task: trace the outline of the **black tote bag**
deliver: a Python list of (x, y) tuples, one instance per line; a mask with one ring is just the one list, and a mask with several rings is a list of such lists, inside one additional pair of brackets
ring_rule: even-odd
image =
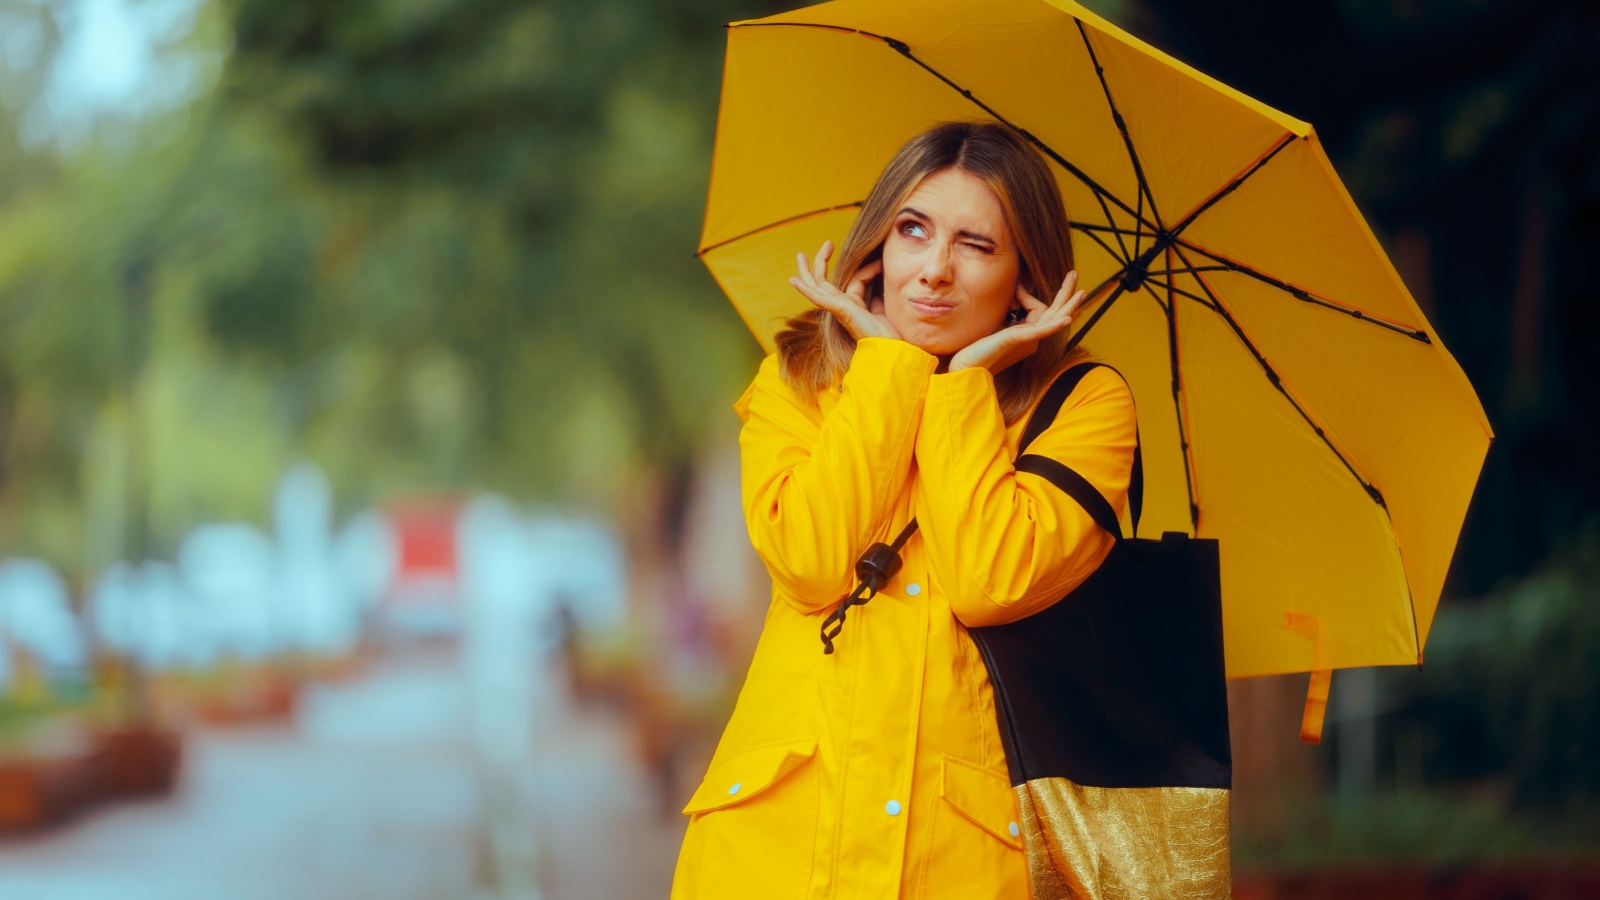
[[(1231, 760), (1222, 637), (1218, 543), (1168, 531), (1158, 540), (1124, 537), (1112, 505), (1084, 478), (1056, 460), (1027, 453), (1027, 446), (1047, 428), (1084, 374), (1103, 363), (1087, 362), (1067, 369), (1041, 399), (1026, 427), (1014, 467), (1045, 478), (1080, 504), (1117, 542), (1095, 572), (1053, 606), (1015, 623), (970, 629), (993, 686), (1010, 775), (1021, 813), (1033, 898), (1224, 898), (1230, 896), (1229, 803)], [(1143, 458), (1137, 441), (1128, 497), (1135, 531), (1142, 508)]]

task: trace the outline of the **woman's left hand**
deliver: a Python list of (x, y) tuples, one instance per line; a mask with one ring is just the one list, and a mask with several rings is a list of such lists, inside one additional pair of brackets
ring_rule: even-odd
[(1017, 300), (1028, 313), (1022, 321), (999, 330), (976, 341), (952, 356), (948, 368), (949, 373), (982, 365), (995, 374), (1032, 354), (1040, 342), (1068, 326), (1076, 309), (1087, 295), (1083, 290), (1075, 291), (1079, 275), (1075, 270), (1068, 273), (1051, 304), (1047, 306), (1024, 289), (1019, 281), (1016, 291)]

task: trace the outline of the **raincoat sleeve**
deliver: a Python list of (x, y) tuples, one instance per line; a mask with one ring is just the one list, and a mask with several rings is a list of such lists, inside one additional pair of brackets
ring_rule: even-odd
[[(1040, 611), (1076, 587), (1099, 566), (1115, 542), (1071, 497), (1042, 477), (1015, 471), (991, 372), (976, 368), (932, 376), (914, 456), (925, 488), (918, 505), (918, 524), (942, 583), (952, 586), (949, 601), (955, 617), (970, 628), (1008, 623)], [(1102, 366), (1087, 373), (1048, 429), (1027, 448), (1028, 453), (1049, 457), (1077, 471), (1101, 492), (1121, 516), (1125, 507), (1136, 436), (1133, 396), (1118, 374)]]
[(938, 359), (903, 341), (880, 338), (861, 338), (833, 405), (826, 413), (791, 389), (780, 377), (777, 356), (768, 356), (746, 394), (734, 406), (744, 423), (740, 434), (742, 502), (752, 544), (787, 601), (807, 614), (830, 608), (852, 589), (855, 562), (889, 517), (891, 504), (908, 479), (923, 402)]

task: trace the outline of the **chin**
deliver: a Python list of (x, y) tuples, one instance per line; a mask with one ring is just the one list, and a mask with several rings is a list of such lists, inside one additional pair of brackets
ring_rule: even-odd
[(968, 337), (917, 319), (901, 324), (891, 321), (904, 340), (914, 346), (932, 355), (946, 357), (953, 355), (972, 343), (978, 336)]

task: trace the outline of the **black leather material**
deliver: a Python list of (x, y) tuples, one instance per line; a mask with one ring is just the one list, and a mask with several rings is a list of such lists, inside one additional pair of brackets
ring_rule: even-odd
[[(1118, 541), (1098, 569), (1078, 587), (1044, 611), (1009, 625), (969, 629), (982, 655), (995, 692), (1012, 785), (1046, 777), (1062, 777), (1081, 785), (1112, 788), (1231, 786), (1231, 759), (1222, 636), (1219, 546), (1216, 540), (1193, 539), (1181, 532), (1166, 532), (1160, 540), (1123, 538), (1111, 505), (1082, 477), (1058, 461), (1030, 454), (1018, 457), (1017, 470), (1039, 475), (1076, 499)], [(1025, 429), (1024, 446), (1046, 429), (1083, 373), (1102, 363), (1086, 363), (1070, 368), (1046, 394)], [(1142, 486), (1142, 454), (1136, 454), (1134, 476)]]

